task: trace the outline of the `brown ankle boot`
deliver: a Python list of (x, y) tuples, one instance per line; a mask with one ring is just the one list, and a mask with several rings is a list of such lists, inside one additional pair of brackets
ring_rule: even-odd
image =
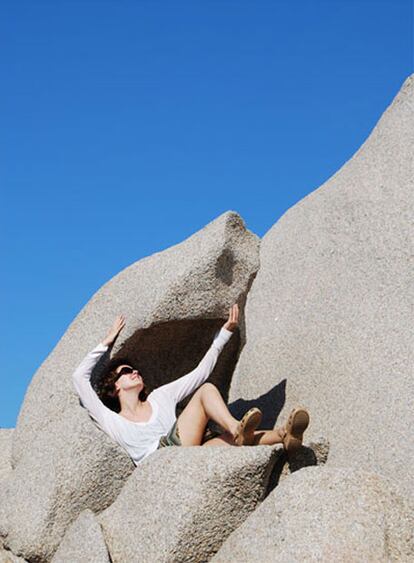
[(302, 446), (303, 438), (303, 434), (309, 424), (309, 419), (310, 419), (308, 411), (303, 408), (299, 407), (292, 410), (285, 427), (286, 433), (285, 437), (283, 439), (283, 444), (286, 451), (289, 456), (295, 453)]
[(254, 445), (254, 431), (259, 425), (262, 419), (262, 412), (257, 408), (252, 408), (245, 414), (240, 422), (239, 421), (237, 432), (234, 438), (234, 441), (237, 446), (250, 445)]

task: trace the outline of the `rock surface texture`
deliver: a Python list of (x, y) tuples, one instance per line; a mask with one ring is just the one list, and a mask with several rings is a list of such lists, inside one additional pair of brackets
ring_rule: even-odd
[(281, 453), (278, 446), (234, 447), (165, 448), (156, 452), (137, 467), (115, 502), (106, 510), (98, 516), (113, 563), (156, 562), (181, 562), (208, 561), (233, 530), (243, 522), (264, 497), (270, 473), (276, 459)]
[(12, 444), (12, 440), (14, 429), (0, 429), (0, 481), (4, 479), (9, 476), (12, 470), (11, 460)]
[(391, 484), (375, 474), (356, 470), (322, 467), (304, 468), (293, 474), (276, 488), (255, 511), (228, 539), (211, 562), (218, 563), (241, 562), (286, 562), (313, 561), (353, 563), (367, 562), (412, 561), (414, 556), (414, 540), (412, 532), (414, 528), (413, 510), (394, 489)]
[[(128, 455), (114, 442), (96, 427), (80, 404), (72, 385), (72, 373), (84, 356), (100, 342), (118, 314), (123, 313), (127, 318), (127, 325), (122, 334), (125, 340), (115, 344), (114, 354), (138, 354), (144, 375), (148, 364), (150, 388), (176, 378), (193, 369), (209, 347), (216, 331), (226, 320), (229, 308), (235, 301), (242, 305), (258, 267), (259, 238), (246, 230), (242, 220), (235, 212), (227, 212), (182, 243), (139, 261), (118, 274), (96, 293), (76, 318), (58, 344), (35, 375), (28, 389), (13, 438), (13, 464), (15, 468), (4, 487), (0, 488), (0, 504), (7, 508), (0, 512), (0, 530), (6, 547), (30, 560), (50, 560), (68, 527), (85, 508), (98, 513), (113, 502), (134, 467)], [(232, 374), (238, 342), (235, 338), (216, 366), (218, 380)]]
[(262, 239), (260, 254), (260, 270), (252, 285), (246, 304), (246, 345), (243, 349), (232, 382), (229, 399), (237, 406), (249, 404), (257, 397), (265, 408), (268, 397), (282, 412), (281, 421), (285, 420), (293, 406), (301, 404), (311, 412), (311, 423), (306, 440), (323, 435), (331, 444), (327, 465), (364, 467), (396, 481), (404, 494), (413, 495), (414, 470), (413, 409), (414, 383), (412, 369), (414, 357), (413, 319), (414, 301), (413, 265), (414, 171), (414, 76), (407, 80), (362, 147), (331, 179), (288, 211)]
[(12, 552), (5, 550), (0, 547), (0, 563), (25, 563), (26, 561), (25, 559), (15, 556)]
[(69, 527), (52, 560), (52, 563), (111, 563), (100, 526), (93, 512), (88, 509), (81, 513), (74, 523)]

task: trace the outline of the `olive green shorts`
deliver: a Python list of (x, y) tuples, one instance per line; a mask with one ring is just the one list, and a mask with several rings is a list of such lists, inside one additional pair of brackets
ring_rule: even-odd
[[(158, 449), (168, 446), (182, 446), (177, 425), (177, 419), (167, 435), (161, 437), (159, 441)], [(207, 441), (213, 438), (222, 434), (223, 430), (207, 428), (204, 435), (203, 440), (203, 444)]]
[(162, 447), (171, 446), (182, 446), (181, 441), (179, 435), (177, 424), (177, 419), (169, 432), (167, 435), (161, 437), (159, 441), (158, 449)]

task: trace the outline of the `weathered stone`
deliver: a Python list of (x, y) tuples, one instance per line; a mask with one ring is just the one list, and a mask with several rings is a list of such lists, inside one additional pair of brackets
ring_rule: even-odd
[(0, 431), (0, 480), (2, 480), (9, 476), (12, 470), (11, 457), (12, 445), (12, 441), (14, 429), (5, 429), (1, 428)]
[[(12, 552), (4, 548), (4, 546), (1, 536), (0, 538), (0, 563), (24, 563), (27, 561), (26, 560), (13, 554)], [(0, 509), (1, 511), (1, 507), (0, 505)]]
[(59, 547), (52, 560), (52, 563), (110, 563), (110, 559), (108, 553), (103, 536), (101, 528), (92, 510), (86, 509), (79, 516), (73, 524), (68, 529)]
[(248, 562), (324, 561), (345, 563), (404, 561), (414, 561), (414, 541), (412, 531), (414, 527), (413, 509), (397, 492), (392, 484), (375, 474), (352, 469), (330, 468), (325, 466), (305, 468), (291, 475), (283, 481), (227, 540), (213, 559), (213, 563)]
[(0, 563), (24, 563), (27, 561), (26, 560), (20, 557), (15, 556), (13, 553), (0, 547)]
[[(0, 504), (4, 502), (5, 510), (0, 510), (0, 515), (5, 519), (5, 523), (0, 522), (0, 533), (5, 527), (6, 535), (4, 545), (14, 553), (21, 555), (30, 560), (48, 561), (61, 541), (66, 529), (86, 505), (96, 510), (109, 506), (121, 489), (126, 478), (134, 470), (134, 465), (126, 454), (102, 432), (89, 422), (87, 415), (79, 410), (78, 417), (73, 416), (68, 424), (55, 422), (54, 429), (50, 428), (48, 433), (40, 433), (36, 441), (37, 448), (32, 448), (32, 459), (19, 462), (8, 482), (8, 495), (0, 495)], [(64, 451), (67, 444), (73, 457), (69, 460)], [(45, 455), (48, 445), (50, 449), (50, 458)], [(62, 452), (62, 457), (57, 456), (58, 452)], [(29, 482), (32, 488), (27, 489)]]
[[(95, 513), (103, 510), (113, 502), (125, 481), (135, 467), (127, 454), (95, 425), (81, 406), (73, 388), (72, 373), (84, 356), (102, 340), (117, 314), (124, 313), (127, 319), (127, 325), (113, 351), (116, 355), (129, 353), (133, 362), (136, 353), (149, 388), (165, 383), (193, 369), (209, 347), (216, 331), (227, 318), (229, 307), (236, 302), (242, 305), (258, 266), (259, 237), (247, 231), (241, 218), (235, 212), (227, 212), (182, 243), (139, 261), (123, 271), (102, 287), (89, 301), (35, 375), (26, 394), (13, 439), (13, 471), (10, 479), (8, 499), (2, 498), (0, 488), (0, 504), (6, 504), (5, 510), (0, 512), (0, 528), (6, 547), (30, 560), (50, 560), (68, 527), (84, 509), (90, 508)], [(236, 358), (238, 341), (235, 337), (224, 350), (216, 367), (215, 377), (224, 389), (228, 385)]]
[(280, 411), (284, 422), (292, 407), (301, 404), (310, 409), (311, 423), (305, 437), (308, 441), (322, 435), (331, 443), (327, 465), (354, 466), (377, 472), (398, 482), (405, 494), (413, 494), (414, 472), (414, 443), (412, 439), (414, 382), (412, 375), (414, 344), (412, 325), (414, 305), (413, 261), (414, 173), (414, 75), (408, 79), (367, 140), (354, 156), (328, 181), (289, 210), (264, 237), (261, 244), (259, 272), (252, 285), (246, 304), (246, 341), (233, 377), (230, 397), (235, 409), (257, 404), (266, 411), (265, 423), (273, 425)]
[(278, 446), (232, 447), (216, 447), (166, 448), (157, 451), (140, 465), (130, 477), (116, 501), (97, 518), (101, 524), (112, 561), (116, 563), (149, 561), (166, 562), (207, 562), (228, 536), (256, 507), (264, 496), (270, 472), (277, 457), (282, 453)]
[(6, 506), (8, 506), (8, 492), (10, 480), (10, 473), (9, 476), (0, 481), (0, 546), (3, 546), (4, 539), (7, 535), (7, 513)]

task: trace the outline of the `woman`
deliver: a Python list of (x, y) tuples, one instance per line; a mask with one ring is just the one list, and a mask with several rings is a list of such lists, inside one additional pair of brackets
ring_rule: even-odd
[[(160, 447), (171, 446), (270, 445), (282, 442), (289, 455), (302, 444), (303, 434), (309, 423), (308, 411), (299, 408), (292, 411), (286, 426), (272, 430), (256, 431), (263, 415), (258, 408), (249, 409), (240, 422), (231, 415), (217, 388), (212, 383), (204, 383), (215, 367), (218, 356), (238, 325), (239, 308), (236, 303), (230, 308), (228, 320), (216, 335), (210, 348), (195, 369), (177, 380), (159, 387), (147, 395), (142, 375), (126, 361), (121, 359), (111, 360), (107, 374), (103, 379), (97, 395), (90, 383), (92, 371), (101, 357), (115, 341), (125, 325), (125, 318), (121, 315), (115, 321), (108, 334), (98, 346), (87, 355), (73, 374), (73, 383), (78, 394), (89, 413), (107, 434), (126, 450), (136, 465)], [(217, 436), (206, 433), (206, 425), (211, 418), (225, 431)], [(177, 403), (195, 391), (194, 395), (177, 419), (175, 411)], [(107, 407), (103, 402), (109, 399), (118, 400), (119, 412)]]

